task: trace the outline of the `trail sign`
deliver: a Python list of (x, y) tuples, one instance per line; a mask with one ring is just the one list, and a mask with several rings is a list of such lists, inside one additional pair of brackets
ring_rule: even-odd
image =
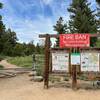
[(99, 68), (99, 60), (100, 62), (99, 56), (100, 54), (96, 52), (90, 52), (92, 53), (88, 52), (84, 52), (82, 53), (81, 54), (81, 70), (84, 71), (92, 71), (97, 72), (95, 71), (100, 71)]
[(90, 34), (78, 34), (74, 33), (76, 34), (61, 34), (60, 37), (60, 46), (61, 48), (68, 47), (89, 47), (90, 45)]
[(72, 53), (71, 56), (71, 65), (80, 65), (80, 53)]
[(57, 52), (52, 52), (52, 71), (61, 71), (68, 72), (69, 62), (69, 53), (68, 52), (60, 51), (55, 51)]

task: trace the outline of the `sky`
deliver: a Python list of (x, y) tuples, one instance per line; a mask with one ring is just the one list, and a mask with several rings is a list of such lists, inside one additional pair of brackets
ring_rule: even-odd
[[(23, 43), (24, 42), (28, 43), (29, 42), (33, 40), (36, 44), (39, 40), (38, 35), (41, 34), (45, 34), (47, 33), (52, 34), (56, 34), (55, 30), (54, 32), (53, 29), (53, 25), (55, 25), (57, 20), (58, 20), (61, 15), (63, 17), (65, 21), (68, 21), (69, 19), (69, 13), (67, 12), (67, 8), (68, 8), (72, 1), (70, 0), (0, 0), (4, 5), (2, 10), (0, 10), (0, 13), (3, 17), (3, 21), (6, 26), (6, 28), (11, 28), (13, 32), (14, 31), (15, 31), (19, 40), (19, 42)], [(96, 5), (95, 0), (89, 0), (87, 1), (91, 2), (91, 7), (92, 9), (96, 9)]]

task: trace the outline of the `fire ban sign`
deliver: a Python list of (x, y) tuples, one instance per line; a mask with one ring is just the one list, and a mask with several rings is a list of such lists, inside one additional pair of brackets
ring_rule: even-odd
[(68, 47), (89, 47), (90, 45), (90, 34), (78, 34), (74, 33), (76, 34), (61, 34), (60, 37), (60, 46), (61, 48)]

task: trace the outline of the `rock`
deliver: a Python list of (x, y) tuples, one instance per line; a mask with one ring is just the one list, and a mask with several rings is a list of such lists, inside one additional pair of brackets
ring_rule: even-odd
[(99, 86), (100, 88), (100, 81), (98, 80), (94, 81), (93, 82), (93, 86), (97, 86), (98, 87)]
[(38, 82), (42, 82), (43, 81), (43, 77), (41, 76), (34, 76), (33, 79), (33, 81)]
[(63, 81), (69, 81), (68, 77), (64, 77)]
[(34, 76), (38, 73), (35, 71), (31, 71), (29, 74), (29, 76)]

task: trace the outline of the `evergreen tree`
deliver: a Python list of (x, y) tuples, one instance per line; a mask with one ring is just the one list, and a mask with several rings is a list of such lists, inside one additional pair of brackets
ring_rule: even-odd
[(100, 0), (96, 0), (96, 1), (100, 6)]
[(8, 42), (13, 46), (17, 45), (16, 44), (17, 39), (18, 40), (15, 32), (11, 31), (11, 29), (8, 29), (2, 37), (2, 41), (3, 43)]
[[(0, 4), (0, 9), (4, 8), (3, 7), (3, 4), (1, 2)], [(0, 19), (1, 21), (2, 17), (0, 14)]]
[[(5, 31), (5, 27), (2, 20), (2, 16), (0, 14), (0, 39), (1, 37)], [(1, 2), (0, 4), (0, 9), (4, 8), (3, 7), (3, 4)]]
[[(59, 34), (63, 34), (67, 32), (67, 24), (64, 24), (63, 19), (64, 18), (60, 17), (56, 24), (57, 25), (52, 26), (54, 27), (54, 31), (58, 32), (56, 33)], [(56, 45), (58, 48), (59, 44), (59, 38), (57, 38)]]
[(98, 3), (97, 11), (98, 11), (97, 16), (98, 20), (97, 18), (98, 30), (100, 33), (100, 0), (96, 0), (97, 4)]
[(24, 48), (24, 45), (20, 43), (16, 43), (16, 45), (13, 50), (12, 53), (13, 56), (25, 56), (25, 52), (26, 48)]
[[(68, 11), (70, 12), (70, 17), (69, 24), (70, 32), (73, 33), (91, 33), (92, 34), (97, 33), (97, 25), (95, 15), (93, 10), (92, 12), (89, 6), (90, 6), (90, 3), (87, 2), (87, 0), (72, 0), (72, 4), (71, 4), (69, 9), (68, 7)], [(96, 43), (97, 38), (91, 38), (91, 46), (95, 46), (95, 41)]]
[(3, 54), (11, 56), (10, 55), (12, 56), (13, 49), (16, 45), (17, 37), (15, 32), (11, 31), (11, 29), (8, 29), (5, 33), (5, 35), (4, 33), (1, 39), (1, 40), (3, 47), (3, 51), (2, 49)]
[(36, 52), (35, 50), (35, 53), (40, 54), (42, 53), (42, 49), (40, 45), (39, 44), (38, 42), (35, 48)]
[(0, 3), (0, 9), (4, 6), (2, 5), (4, 4)]
[(35, 52), (35, 48), (34, 41), (30, 41), (26, 46), (25, 50), (24, 50), (26, 55), (31, 55)]
[[(5, 27), (2, 20), (2, 16), (0, 14), (0, 53), (1, 53), (3, 48), (2, 39), (1, 39), (3, 35), (5, 32)], [(4, 8), (3, 7), (3, 4), (1, 2), (0, 4), (0, 9)]]

